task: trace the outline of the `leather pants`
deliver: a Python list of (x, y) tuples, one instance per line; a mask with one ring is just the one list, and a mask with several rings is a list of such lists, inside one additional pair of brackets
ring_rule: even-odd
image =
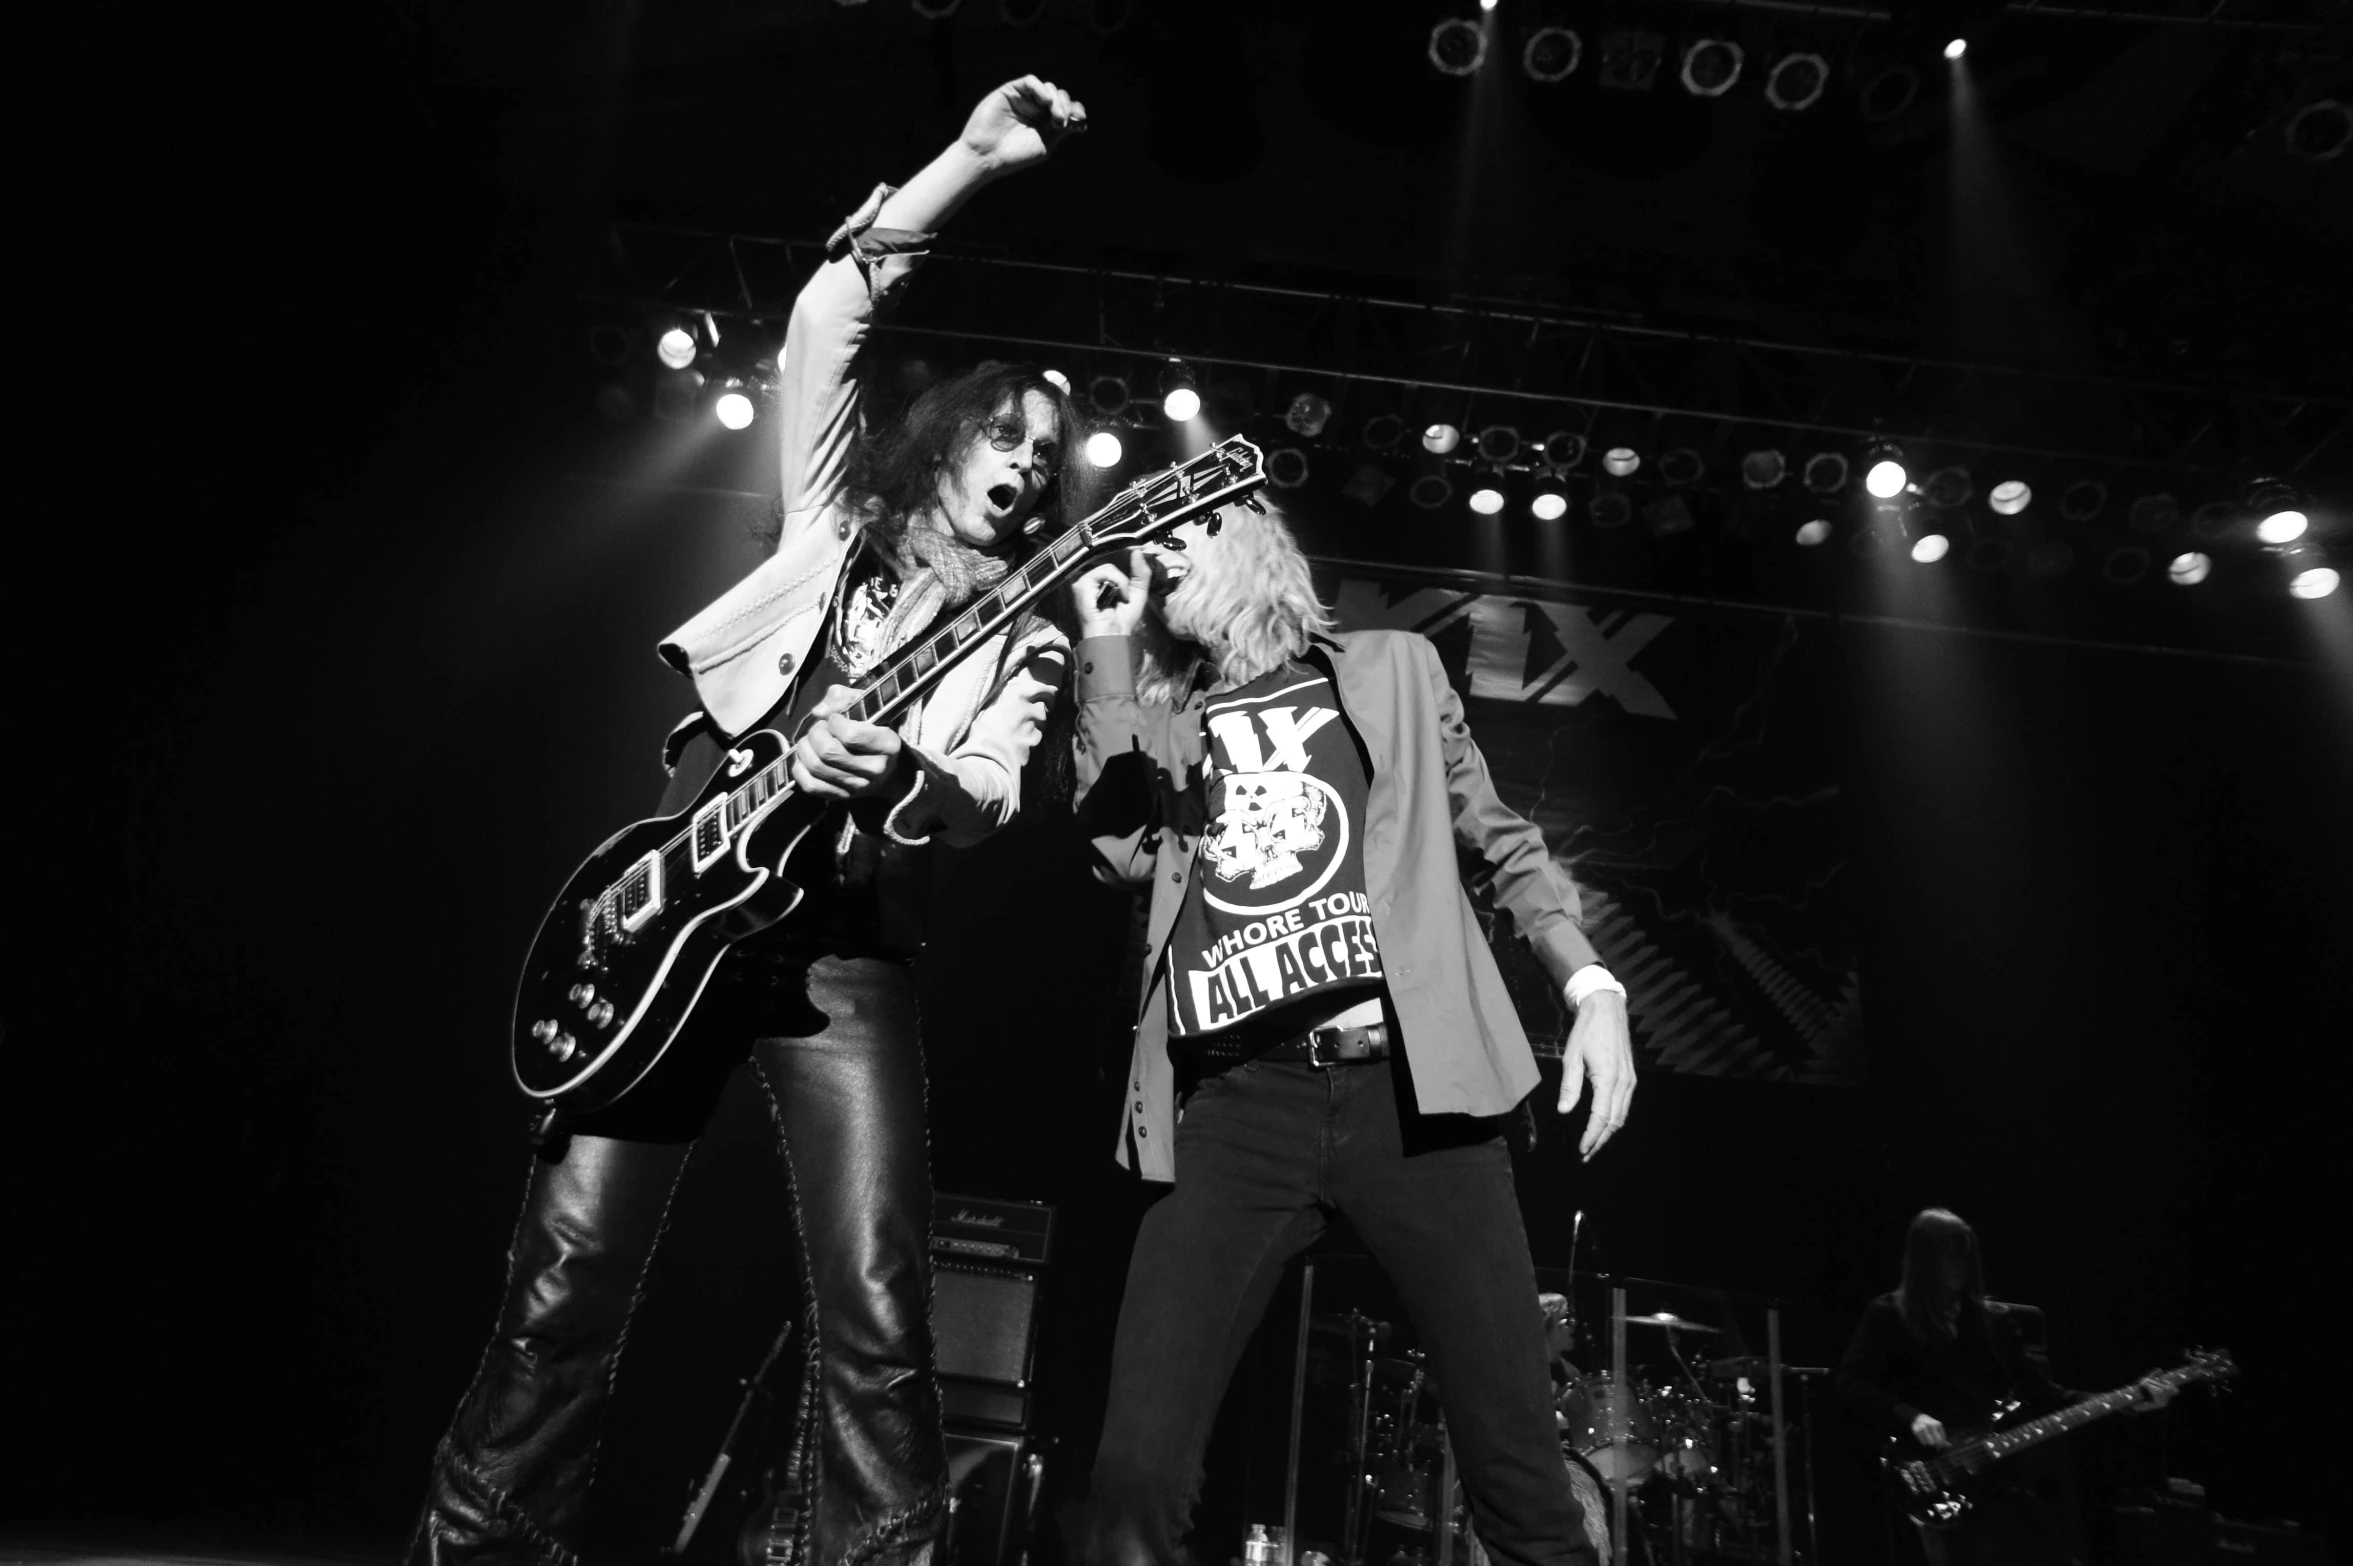
[[(792, 1191), (804, 1290), (810, 1507), (801, 1559), (813, 1566), (925, 1564), (945, 1537), (947, 1475), (928, 1318), (930, 1181), (915, 983), (905, 965), (887, 960), (822, 956), (801, 964), (767, 965), (721, 1026), (751, 1027), (751, 1056), (770, 1094)], [(615, 1372), (631, 1315), (690, 1145), (741, 1053), (710, 1050), (656, 1093), (652, 1084), (550, 1143), (535, 1162), (510, 1252), (505, 1296), (491, 1344), (437, 1451), (430, 1487), (407, 1557), (413, 1566), (519, 1562), (556, 1566), (574, 1559)]]

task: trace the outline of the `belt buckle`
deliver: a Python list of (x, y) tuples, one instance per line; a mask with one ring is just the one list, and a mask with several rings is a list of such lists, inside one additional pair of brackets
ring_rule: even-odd
[(1327, 1057), (1325, 1050), (1326, 1040), (1331, 1041), (1336, 1052), (1341, 1030), (1335, 1029), (1318, 1029), (1310, 1031), (1307, 1036), (1308, 1052), (1308, 1063), (1318, 1069), (1327, 1069), (1343, 1062), (1343, 1057), (1335, 1052)]

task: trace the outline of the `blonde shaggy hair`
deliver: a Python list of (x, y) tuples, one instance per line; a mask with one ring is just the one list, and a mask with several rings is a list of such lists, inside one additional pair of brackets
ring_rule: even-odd
[(1238, 506), (1225, 511), (1218, 536), (1189, 554), (1190, 573), (1170, 594), (1164, 614), (1147, 615), (1140, 640), (1137, 687), (1140, 698), (1176, 705), (1188, 693), (1204, 663), (1213, 671), (1216, 685), (1230, 689), (1260, 678), (1306, 650), (1311, 632), (1329, 631), (1336, 622), (1315, 591), (1308, 562), (1286, 523), (1271, 508), (1265, 515)]

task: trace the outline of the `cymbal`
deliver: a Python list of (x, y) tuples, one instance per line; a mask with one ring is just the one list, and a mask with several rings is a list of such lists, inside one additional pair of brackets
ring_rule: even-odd
[(1622, 1318), (1628, 1323), (1654, 1326), (1710, 1335), (1717, 1335), (1721, 1329), (1684, 1319), (1668, 1312), (1646, 1315), (1632, 1315)]

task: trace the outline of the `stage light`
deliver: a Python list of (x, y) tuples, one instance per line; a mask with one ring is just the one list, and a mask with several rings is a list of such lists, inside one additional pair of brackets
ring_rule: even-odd
[(1603, 466), (1607, 473), (1616, 477), (1627, 477), (1638, 471), (1641, 465), (1641, 456), (1630, 447), (1617, 446), (1609, 449), (1604, 455)]
[(627, 360), (630, 350), (630, 336), (626, 330), (610, 323), (600, 323), (591, 327), (589, 335), (589, 347), (591, 355), (597, 362), (610, 366), (618, 366)]
[(682, 422), (692, 418), (705, 382), (705, 377), (698, 371), (691, 368), (676, 369), (663, 377), (656, 389), (654, 407), (655, 416), (671, 421)]
[(1046, 8), (1047, 0), (1000, 0), (999, 7), (1000, 18), (1010, 27), (1022, 28), (1034, 25), (1042, 16)]
[(1086, 441), (1085, 450), (1089, 462), (1098, 469), (1107, 469), (1117, 466), (1122, 459), (1123, 448), (1118, 436), (1107, 430), (1092, 433)]
[(2290, 580), (2289, 591), (2294, 597), (2304, 600), (2316, 600), (2333, 594), (2340, 584), (2340, 574), (2335, 568), (2323, 565), (2308, 568), (2299, 572)]
[(780, 344), (774, 357), (775, 366), (779, 374), (784, 373), (788, 367), (789, 357), (789, 344)]
[(1779, 449), (1765, 448), (1746, 453), (1741, 461), (1741, 475), (1744, 486), (1752, 490), (1766, 490), (1778, 487), (1786, 480), (1788, 470), (1786, 457)]
[(683, 327), (673, 326), (661, 333), (657, 343), (657, 354), (662, 364), (673, 370), (683, 370), (694, 362), (697, 352), (694, 336)]
[(911, 0), (911, 6), (916, 15), (927, 20), (943, 20), (952, 15), (959, 7), (961, 0)]
[(2335, 98), (2325, 98), (2306, 105), (2291, 118), (2285, 128), (2287, 150), (2293, 158), (2309, 162), (2331, 161), (2342, 155), (2353, 138), (2353, 110)]
[(1285, 424), (1292, 431), (1305, 437), (1314, 438), (1322, 434), (1331, 416), (1332, 407), (1329, 401), (1315, 393), (1301, 392), (1293, 398), (1285, 414)]
[(2072, 565), (2074, 554), (2073, 546), (2064, 540), (2044, 540), (2027, 549), (2026, 568), (2031, 575), (2047, 578), (2063, 576)]
[(1663, 452), (1658, 460), (1658, 476), (1670, 486), (1686, 486), (1697, 482), (1706, 475), (1704, 462), (1696, 450), (1688, 447), (1675, 447)]
[(2008, 516), (2023, 513), (2031, 505), (2032, 491), (2028, 484), (2019, 480), (2007, 480), (1996, 483), (1989, 493), (1988, 505), (1995, 514)]
[(1744, 52), (1738, 44), (1725, 39), (1707, 38), (1691, 43), (1682, 57), (1680, 77), (1684, 88), (1693, 95), (1710, 98), (1722, 96), (1736, 84), (1743, 70)]
[(1937, 470), (1930, 474), (1921, 485), (1921, 495), (1931, 506), (1948, 510), (1964, 506), (1974, 493), (1972, 480), (1967, 468), (1955, 466)]
[(1309, 457), (1301, 448), (1287, 446), (1277, 448), (1268, 454), (1266, 461), (1266, 471), (1269, 484), (1278, 489), (1297, 489), (1307, 482), (1310, 472)]
[(1663, 34), (1632, 28), (1619, 28), (1603, 34), (1600, 41), (1602, 58), (1598, 74), (1600, 86), (1614, 90), (1651, 91), (1664, 56), (1666, 40)]
[(1968, 47), (1967, 39), (1960, 37), (1955, 37), (1944, 46), (1943, 53), (1944, 58), (1949, 61), (1957, 61), (1964, 57)]
[(2207, 580), (2213, 570), (2213, 561), (2206, 553), (2192, 550), (2177, 555), (2168, 566), (2168, 578), (2178, 586), (2195, 586)]
[(1424, 449), (1434, 454), (1445, 455), (1454, 451), (1460, 445), (1461, 433), (1458, 427), (1445, 422), (1434, 422), (1426, 427), (1420, 439)]
[(1586, 451), (1586, 441), (1582, 434), (1560, 429), (1546, 436), (1540, 449), (1545, 462), (1558, 469), (1566, 470), (1574, 467), (1581, 462)]
[(2152, 533), (2164, 531), (2172, 527), (2179, 519), (2178, 505), (2171, 494), (2157, 493), (2136, 497), (2128, 511), (2128, 524), (2135, 532)]
[(1042, 373), (1042, 378), (1055, 387), (1066, 396), (1070, 395), (1072, 388), (1069, 380), (1059, 369), (1047, 368)]
[(1479, 0), (1479, 7), (1482, 12), (1491, 12), (1496, 9), (1498, 0)]
[(1494, 465), (1508, 464), (1518, 454), (1522, 438), (1515, 428), (1503, 425), (1491, 425), (1480, 431), (1475, 441), (1475, 448), (1480, 459)]
[(2108, 497), (2106, 486), (2097, 480), (2077, 480), (2063, 492), (2059, 508), (2062, 518), (2072, 522), (2088, 522), (2097, 518), (2104, 508)]
[(1482, 515), (1495, 515), (1504, 508), (1505, 498), (1501, 490), (1488, 486), (1480, 486), (1471, 493), (1468, 504), (1473, 512)]
[(756, 409), (752, 400), (742, 389), (741, 382), (731, 381), (715, 400), (714, 412), (720, 424), (730, 430), (741, 430), (750, 426), (754, 421)]
[(1539, 520), (1548, 521), (1558, 520), (1567, 513), (1569, 503), (1566, 495), (1558, 489), (1548, 488), (1539, 489), (1530, 502), (1530, 513)]
[(1590, 505), (1589, 514), (1594, 528), (1606, 530), (1613, 530), (1624, 526), (1632, 518), (1632, 503), (1625, 494), (1613, 492), (1596, 496)]
[(1426, 510), (1434, 510), (1443, 507), (1452, 499), (1453, 485), (1442, 474), (1425, 474), (1415, 480), (1409, 490), (1409, 498), (1416, 506)]
[(1131, 399), (1131, 392), (1127, 379), (1116, 374), (1105, 373), (1096, 375), (1089, 380), (1088, 401), (1097, 415), (1116, 416), (1126, 409)]
[(2137, 582), (2145, 575), (2151, 562), (2148, 551), (2136, 545), (2123, 545), (2110, 551), (2103, 561), (2101, 569), (2102, 578), (2112, 585), (2127, 586)]
[(1832, 525), (1829, 521), (1817, 518), (1801, 524), (1795, 534), (1795, 542), (1802, 547), (1812, 548), (1826, 542), (1831, 535)]
[(1473, 75), (1484, 61), (1487, 45), (1484, 30), (1476, 23), (1457, 18), (1440, 21), (1429, 34), (1427, 53), (1431, 64), (1442, 73), (1462, 77)]
[(636, 398), (623, 386), (616, 382), (601, 387), (596, 395), (595, 406), (601, 415), (616, 423), (628, 421), (635, 416), (637, 409)]
[(1974, 541), (1965, 558), (1967, 566), (1974, 572), (1990, 572), (1999, 570), (2008, 564), (2015, 550), (2009, 539), (1993, 536), (1982, 536)]
[(1891, 121), (1908, 109), (1918, 94), (1919, 82), (1917, 74), (1908, 66), (1899, 64), (1885, 68), (1873, 77), (1862, 91), (1859, 108), (1864, 120), (1875, 123)]
[(1908, 474), (1902, 461), (1891, 455), (1881, 455), (1873, 462), (1866, 474), (1865, 487), (1868, 493), (1879, 499), (1891, 499), (1903, 492), (1908, 481)]
[(1397, 445), (1404, 438), (1404, 421), (1396, 414), (1379, 414), (1367, 420), (1360, 431), (1360, 437), (1366, 448), (1374, 450), (1387, 450)]
[(1769, 71), (1764, 93), (1767, 103), (1776, 110), (1795, 112), (1810, 108), (1824, 95), (1829, 78), (1829, 68), (1826, 59), (1818, 54), (1795, 52), (1782, 56)]
[(1574, 72), (1581, 59), (1582, 43), (1580, 35), (1569, 28), (1549, 26), (1538, 29), (1529, 36), (1523, 49), (1522, 68), (1527, 77), (1542, 83), (1554, 83), (1565, 79)]
[(1834, 494), (1846, 486), (1849, 476), (1849, 463), (1844, 454), (1836, 452), (1818, 452), (1809, 458), (1802, 472), (1802, 482), (1809, 492), (1820, 495)]
[(1940, 531), (1931, 531), (1922, 534), (1911, 546), (1911, 557), (1916, 563), (1933, 564), (1945, 558), (1950, 550), (1950, 538)]
[(1200, 415), (1201, 401), (1198, 391), (1188, 386), (1179, 386), (1164, 394), (1162, 405), (1164, 413), (1171, 421), (1180, 422), (1190, 421)]
[(2227, 502), (2215, 501), (2203, 504), (2192, 514), (2191, 531), (2197, 538), (2209, 542), (2221, 542), (2235, 529), (2239, 516), (2237, 508)]
[(2303, 536), (2308, 526), (2308, 518), (2303, 511), (2290, 508), (2275, 511), (2261, 519), (2257, 524), (2256, 533), (2259, 540), (2267, 545), (2282, 545), (2291, 543)]

